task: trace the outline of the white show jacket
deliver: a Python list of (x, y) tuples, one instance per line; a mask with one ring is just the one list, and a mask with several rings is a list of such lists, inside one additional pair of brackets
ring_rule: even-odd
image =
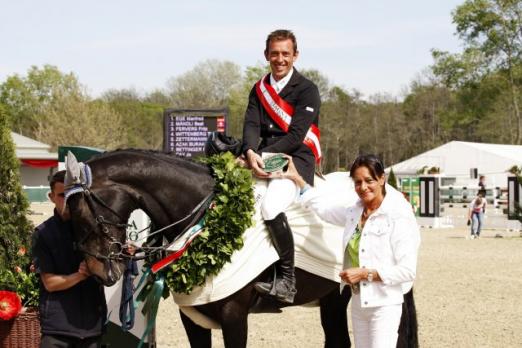
[[(360, 267), (376, 269), (382, 281), (361, 281), (360, 286), (361, 307), (373, 307), (396, 304), (401, 304), (403, 300), (403, 294), (408, 292), (412, 287), (416, 274), (417, 256), (420, 243), (420, 236), (419, 229), (410, 204), (399, 191), (387, 184), (385, 185), (386, 194), (380, 207), (370, 215), (361, 233), (359, 248), (359, 261)], [(353, 205), (348, 207), (334, 206), (328, 202), (328, 197), (320, 196), (315, 189), (308, 189), (301, 197), (302, 204), (313, 211), (322, 219), (335, 225), (344, 226), (342, 251), (344, 251), (348, 242), (352, 236), (359, 221), (363, 210), (363, 203), (359, 200)], [(341, 291), (346, 284), (341, 282)]]

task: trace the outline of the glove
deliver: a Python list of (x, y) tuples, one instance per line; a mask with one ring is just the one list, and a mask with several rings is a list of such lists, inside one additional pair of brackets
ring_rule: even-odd
[(467, 221), (467, 226), (470, 226), (471, 225), (471, 221), (469, 218)]

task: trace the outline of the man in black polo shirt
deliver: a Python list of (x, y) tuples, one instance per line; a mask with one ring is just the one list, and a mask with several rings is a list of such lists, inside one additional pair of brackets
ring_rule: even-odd
[(107, 309), (103, 286), (97, 282), (91, 277), (81, 254), (75, 250), (73, 246), (74, 238), (68, 210), (64, 205), (64, 181), (65, 171), (59, 171), (51, 178), (49, 198), (55, 204), (54, 215), (36, 228), (33, 237), (33, 254), (35, 267), (40, 276), (40, 319), (42, 336), (40, 348), (58, 347), (77, 348), (91, 348), (100, 347), (101, 338), (106, 320)]

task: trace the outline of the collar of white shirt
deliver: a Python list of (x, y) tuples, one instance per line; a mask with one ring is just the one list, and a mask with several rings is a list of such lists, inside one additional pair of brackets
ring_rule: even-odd
[(293, 73), (294, 69), (292, 68), (288, 74), (283, 78), (278, 81), (275, 80), (272, 74), (270, 74), (270, 84), (275, 90), (278, 94), (282, 91), (282, 89), (286, 86), (290, 79)]

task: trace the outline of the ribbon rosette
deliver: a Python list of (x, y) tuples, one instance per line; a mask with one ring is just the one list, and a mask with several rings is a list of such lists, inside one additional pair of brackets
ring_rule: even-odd
[(7, 291), (0, 291), (0, 319), (5, 320), (9, 320), (17, 316), (20, 312), (22, 308), (21, 298), (15, 292)]

